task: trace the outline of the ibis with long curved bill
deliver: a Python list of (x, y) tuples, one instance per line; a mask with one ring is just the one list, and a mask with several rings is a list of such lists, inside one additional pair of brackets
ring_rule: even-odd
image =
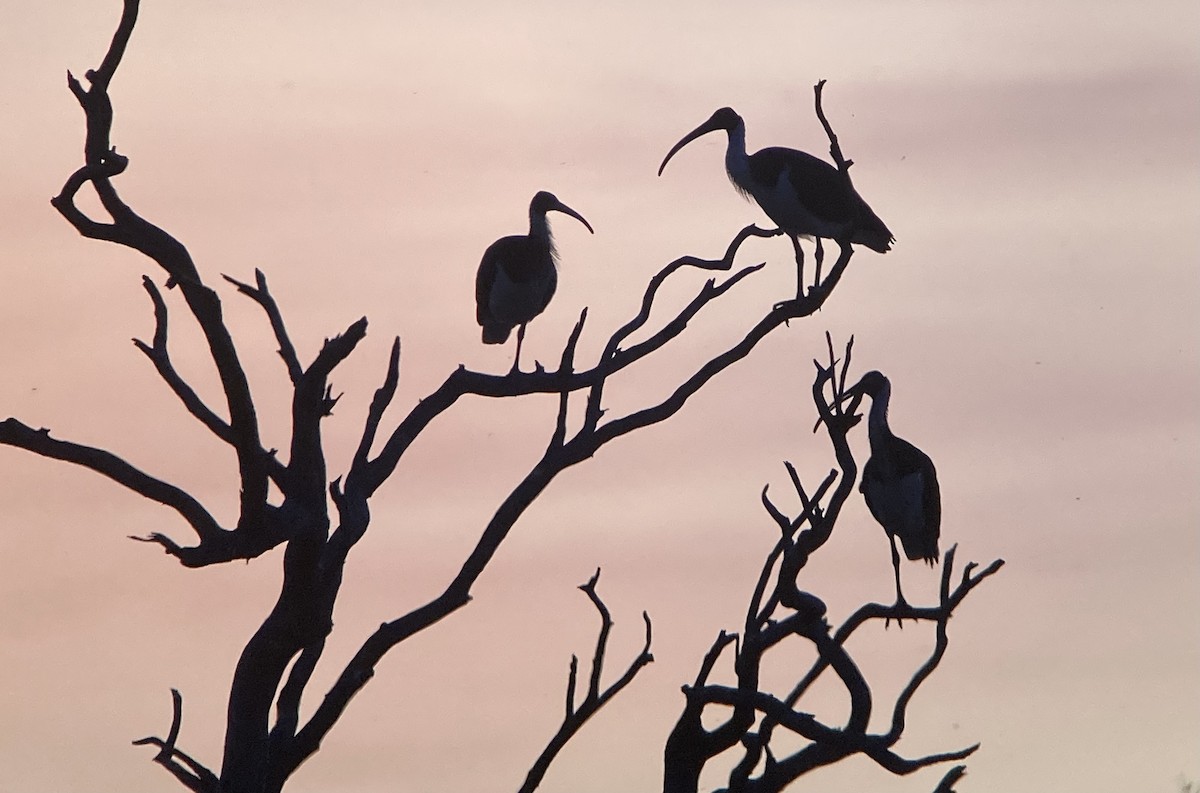
[(663, 160), (658, 171), (660, 176), (671, 158), (688, 143), (710, 132), (724, 130), (728, 138), (725, 162), (727, 172), (736, 189), (746, 197), (753, 198), (772, 221), (796, 243), (798, 236), (844, 240), (848, 235), (851, 242), (864, 245), (880, 253), (888, 252), (894, 239), (893, 234), (839, 171), (830, 163), (804, 152), (784, 147), (769, 147), (748, 155), (746, 149), (744, 119), (731, 108), (725, 107), (719, 109), (705, 122), (676, 143)]
[(863, 469), (860, 488), (870, 511), (889, 537), (895, 576), (898, 606), (905, 603), (900, 584), (900, 561), (895, 542), (898, 538), (908, 560), (925, 560), (932, 567), (939, 558), (938, 540), (940, 535), (941, 507), (940, 491), (935, 468), (930, 457), (912, 444), (893, 433), (888, 422), (888, 410), (892, 384), (881, 372), (872, 371), (865, 374), (856, 385), (846, 390), (846, 395), (861, 393), (871, 397), (872, 402), (868, 418), (868, 430), (871, 454)]
[(513, 328), (518, 328), (516, 352), (512, 372), (518, 371), (520, 352), (527, 324), (546, 309), (557, 288), (557, 255), (546, 215), (551, 211), (561, 212), (578, 220), (593, 234), (593, 229), (584, 217), (563, 203), (552, 193), (541, 191), (534, 196), (529, 207), (529, 234), (501, 237), (486, 249), (477, 272), (476, 283), (476, 318), (482, 329), (482, 341), (486, 344), (501, 344), (507, 341)]

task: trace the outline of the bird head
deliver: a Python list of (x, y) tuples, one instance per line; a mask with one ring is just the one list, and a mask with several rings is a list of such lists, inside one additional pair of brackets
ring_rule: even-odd
[[(882, 400), (879, 406), (886, 412), (886, 404), (890, 396), (890, 381), (880, 371), (872, 370), (863, 375), (858, 382), (843, 391), (836, 399), (835, 414), (843, 431), (847, 431), (858, 423), (860, 418), (857, 412), (864, 396), (871, 397), (873, 404)], [(815, 433), (823, 421), (829, 423), (834, 417), (830, 416), (819, 420), (813, 429)]]
[(553, 194), (547, 191), (540, 191), (534, 197), (530, 205), (530, 216), (543, 215), (550, 211), (558, 211), (575, 218), (587, 228), (589, 232), (594, 234), (594, 230), (584, 217), (563, 203)]
[(850, 396), (856, 394), (864, 394), (874, 398), (886, 389), (890, 389), (890, 382), (887, 377), (877, 370), (866, 372), (855, 385), (846, 390), (845, 395)]
[(732, 108), (724, 107), (714, 112), (708, 120), (688, 134), (672, 147), (662, 162), (657, 172), (660, 177), (668, 161), (683, 147), (695, 139), (707, 133), (719, 130), (731, 131), (743, 123), (742, 119)]

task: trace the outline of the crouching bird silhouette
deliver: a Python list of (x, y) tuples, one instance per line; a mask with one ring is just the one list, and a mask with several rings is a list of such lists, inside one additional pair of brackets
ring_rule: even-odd
[(594, 235), (594, 230), (584, 217), (563, 203), (552, 193), (541, 191), (534, 196), (529, 207), (530, 230), (528, 234), (507, 236), (497, 240), (486, 249), (478, 269), (476, 280), (476, 318), (482, 329), (482, 341), (486, 344), (502, 344), (507, 341), (513, 328), (518, 328), (517, 347), (510, 375), (519, 371), (519, 357), (527, 324), (547, 308), (557, 288), (557, 256), (546, 215), (551, 211), (562, 212), (578, 220)]

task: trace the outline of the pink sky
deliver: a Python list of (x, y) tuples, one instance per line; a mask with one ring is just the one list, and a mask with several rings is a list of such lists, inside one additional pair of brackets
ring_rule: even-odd
[[(527, 336), (528, 356), (554, 361), (581, 306), (590, 306), (584, 357), (635, 310), (648, 276), (679, 254), (717, 255), (742, 225), (767, 220), (727, 185), (716, 134), (681, 151), (661, 180), (653, 174), (668, 147), (723, 104), (746, 117), (750, 149), (782, 144), (823, 154), (827, 145), (811, 110), (811, 84), (827, 77), (826, 105), (862, 191), (899, 238), (887, 258), (861, 252), (823, 312), (774, 335), (667, 423), (615, 444), (561, 477), (521, 521), (475, 589), (473, 605), (394, 652), (288, 791), (513, 790), (558, 721), (570, 653), (591, 654), (596, 617), (575, 587), (602, 565), (601, 589), (617, 621), (610, 672), (641, 646), (640, 610), (654, 617), (656, 662), (573, 742), (544, 781), (545, 793), (657, 790), (663, 744), (700, 657), (720, 628), (735, 629), (775, 529), (757, 502), (763, 484), (785, 493), (784, 458), (817, 481), (833, 464), (805, 394), (824, 331), (855, 336), (858, 366), (885, 370), (895, 382), (892, 424), (938, 462), (944, 501), (943, 546), (958, 542), (960, 559), (1009, 564), (968, 599), (952, 623), (950, 653), (911, 710), (903, 751), (916, 755), (982, 742), (962, 791), (1170, 792), (1200, 776), (1200, 331), (1200, 242), (1200, 12), (1195, 3), (758, 3), (457, 4), (193, 3), (147, 1), (114, 88), (116, 147), (132, 161), (118, 188), (135, 208), (185, 241), (207, 278), (266, 270), (303, 358), (365, 313), (370, 334), (333, 380), (345, 396), (327, 426), (332, 473), (343, 471), (395, 334), (405, 349), (393, 422), (458, 365), (503, 372), (512, 350), (480, 345), (471, 302), (475, 265), (492, 239), (523, 230), (529, 197), (546, 188), (589, 218), (596, 236), (562, 216), (552, 219), (563, 260), (558, 296)], [(238, 652), (276, 597), (280, 556), (193, 572), (125, 536), (160, 531), (191, 540), (176, 516), (89, 473), (3, 446), (0, 464), (0, 791), (169, 790), (174, 783), (132, 739), (167, 730), (172, 686), (186, 698), (181, 747), (213, 766), (219, 763), (226, 690)], [(233, 457), (185, 414), (129, 339), (150, 337), (154, 321), (139, 279), (152, 265), (129, 251), (81, 239), (47, 204), (82, 158), (82, 118), (63, 77), (98, 65), (121, 3), (70, 1), (8, 8), (0, 43), (0, 263), (0, 413), (106, 449), (195, 493), (225, 519), (237, 508)], [(372, 531), (353, 557), (313, 699), (373, 627), (440, 592), (498, 503), (545, 446), (555, 405), (545, 397), (520, 404), (469, 400), (431, 427), (374, 502)], [(769, 265), (684, 336), (668, 373), (632, 370), (610, 394), (615, 410), (646, 403), (688, 365), (727, 344), (790, 286), (786, 241), (748, 243), (741, 260)], [(809, 578), (838, 621), (859, 603), (892, 594), (886, 538), (857, 498)], [(227, 289), (226, 304), (270, 438), (283, 442), (286, 378), (261, 311)], [(872, 635), (857, 648), (881, 699), (895, 689), (930, 632)], [(898, 780), (860, 761), (812, 777), (811, 789), (929, 791), (940, 770)], [(175, 304), (175, 363), (212, 395), (213, 377)], [(932, 598), (937, 578), (909, 564), (903, 572), (911, 600)], [(698, 277), (667, 294), (683, 301)]]

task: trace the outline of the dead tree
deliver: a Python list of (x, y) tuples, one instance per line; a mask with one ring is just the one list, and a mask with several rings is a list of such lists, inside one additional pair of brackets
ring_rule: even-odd
[[(122, 200), (115, 183), (129, 163), (110, 142), (114, 110), (108, 93), (135, 26), (139, 0), (124, 0), (123, 13), (102, 63), (79, 80), (68, 72), (68, 86), (85, 113), (84, 164), (68, 177), (52, 204), (80, 235), (135, 250), (152, 262), (199, 328), (219, 378), (224, 406), (210, 405), (174, 367), (168, 343), (168, 298), (150, 275), (142, 280), (155, 314), (152, 338), (135, 343), (191, 416), (235, 452), (240, 493), (236, 523), (224, 526), (195, 496), (105, 450), (62, 439), (11, 418), (0, 423), (0, 443), (87, 468), (174, 511), (195, 536), (189, 542), (159, 531), (142, 538), (190, 569), (254, 558), (283, 545), (280, 593), (237, 660), (228, 700), (223, 754), (218, 767), (191, 756), (177, 745), (183, 698), (173, 691), (174, 715), (167, 735), (135, 742), (159, 747), (155, 759), (189, 789), (209, 793), (279, 792), (298, 766), (316, 751), (387, 652), (467, 605), (474, 585), (524, 512), (564, 469), (584, 461), (613, 440), (671, 418), (714, 377), (749, 354), (764, 337), (790, 320), (813, 315), (833, 293), (854, 253), (846, 241), (830, 270), (750, 323), (745, 334), (680, 381), (665, 399), (616, 416), (605, 411), (604, 396), (608, 380), (679, 339), (691, 320), (764, 266), (733, 266), (741, 244), (752, 236), (771, 237), (781, 232), (749, 226), (737, 234), (720, 260), (680, 257), (651, 278), (637, 314), (611, 332), (596, 360), (579, 367), (575, 354), (588, 312), (581, 313), (555, 369), (495, 375), (459, 367), (402, 418), (387, 416), (400, 376), (400, 340), (395, 339), (380, 387), (375, 392), (348, 470), (330, 474), (321, 429), (337, 402), (329, 378), (366, 335), (367, 319), (357, 320), (308, 356), (293, 345), (282, 312), (259, 271), (251, 283), (224, 277), (237, 291), (261, 307), (272, 329), (291, 387), (289, 440), (282, 452), (263, 443), (258, 416), (267, 407), (254, 401), (237, 344), (223, 318), (222, 297), (179, 240)], [(370, 525), (369, 500), (385, 485), (416, 438), (465, 396), (515, 399), (532, 394), (557, 394), (559, 408), (543, 455), (497, 507), (455, 576), (428, 602), (379, 626), (363, 642), (326, 692), (311, 692), (308, 687), (324, 650), (347, 559)], [(525, 789), (532, 789), (559, 747), (650, 660), (650, 622), (646, 617), (646, 646), (615, 684), (603, 690), (600, 681), (610, 620), (592, 580), (583, 587), (603, 618), (586, 694), (576, 703), (573, 665), (564, 723), (531, 773)], [(650, 324), (651, 311), (663, 282), (692, 268), (732, 274), (706, 281), (692, 299), (657, 326)], [(779, 593), (745, 636), (746, 647), (765, 647), (796, 621), (767, 625)], [(706, 671), (691, 690), (689, 709), (726, 696), (750, 696), (749, 682), (727, 695), (706, 683)], [(93, 189), (109, 219), (96, 220), (79, 208), (76, 198), (85, 187)], [(568, 432), (568, 408), (572, 400), (583, 404), (580, 427)], [(321, 703), (302, 721), (301, 700), (319, 694)], [(737, 719), (766, 703), (738, 700)], [(771, 709), (770, 715), (791, 730), (793, 724)]]
[[(967, 563), (956, 586), (952, 587), (956, 546), (944, 553), (938, 604), (916, 608), (902, 601), (890, 606), (870, 602), (857, 610), (834, 631), (826, 620), (826, 605), (815, 595), (800, 589), (798, 579), (811, 557), (829, 540), (846, 501), (854, 492), (858, 469), (847, 436), (861, 418), (857, 411), (862, 394), (844, 400), (853, 339), (839, 362), (829, 336), (829, 365), (818, 364), (811, 394), (819, 416), (815, 430), (825, 427), (837, 465), (810, 494), (792, 464), (784, 463), (802, 508), (796, 517), (788, 517), (762, 490), (762, 504), (780, 530), (780, 538), (768, 554), (752, 595), (741, 634), (721, 632), (704, 658), (694, 683), (683, 687), (686, 706), (667, 741), (664, 754), (664, 793), (695, 793), (705, 764), (726, 752), (741, 752), (730, 772), (726, 792), (769, 793), (782, 790), (803, 774), (860, 753), (894, 774), (906, 774), (939, 763), (965, 759), (979, 745), (919, 758), (906, 758), (893, 751), (905, 728), (907, 708), (923, 682), (935, 671), (948, 646), (947, 625), (955, 609), (977, 584), (1000, 569), (1004, 560), (997, 560), (976, 573), (976, 563)], [(845, 646), (854, 631), (871, 621), (901, 619), (934, 621), (937, 634), (932, 652), (894, 702), (888, 731), (879, 734), (868, 731), (874, 701), (869, 684)], [(767, 653), (792, 640), (809, 641), (817, 653), (815, 663), (783, 697), (761, 689), (760, 670)], [(845, 724), (836, 727), (796, 707), (818, 677), (831, 668), (849, 697), (850, 712)], [(732, 644), (735, 685), (720, 685), (710, 681), (720, 656)], [(782, 758), (772, 752), (771, 740), (781, 729), (805, 740), (805, 746)], [(703, 726), (702, 717), (708, 709), (727, 709), (729, 716), (712, 730)], [(949, 770), (936, 790), (948, 792), (965, 771), (961, 765)]]

